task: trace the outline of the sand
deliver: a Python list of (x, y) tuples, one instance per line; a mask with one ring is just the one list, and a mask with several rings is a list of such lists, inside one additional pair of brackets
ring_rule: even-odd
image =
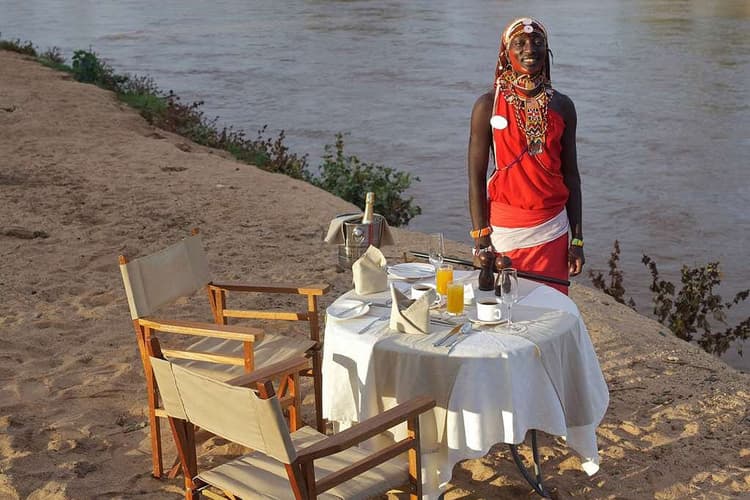
[[(0, 498), (180, 498), (181, 481), (151, 479), (143, 374), (117, 265), (118, 254), (136, 258), (183, 238), (194, 227), (200, 227), (215, 278), (258, 282), (331, 283), (332, 291), (321, 300), (324, 307), (350, 287), (350, 273), (336, 270), (335, 250), (321, 241), (330, 217), (357, 208), (313, 186), (236, 162), (221, 152), (210, 150), (149, 126), (137, 113), (118, 102), (112, 93), (85, 85), (16, 54), (0, 51), (0, 340)], [(750, 376), (734, 370), (717, 359), (671, 336), (662, 326), (586, 286), (575, 283), (570, 294), (583, 313), (611, 393), (610, 406), (598, 432), (602, 469), (590, 479), (579, 468), (580, 461), (557, 437), (542, 438), (544, 480), (558, 498), (659, 499), (698, 498), (750, 498)], [(457, 464), (446, 498), (528, 498), (530, 490), (512, 464), (506, 446), (497, 445), (486, 457)], [(426, 235), (395, 229), (398, 246), (383, 249), (391, 262), (398, 261), (406, 250), (425, 248)], [(209, 311), (201, 296), (180, 306), (186, 316), (209, 320)], [(204, 462), (227, 450), (224, 443), (213, 439), (201, 445)], [(467, 246), (449, 242), (450, 253), (467, 256)], [(304, 410), (309, 417), (312, 401), (307, 396)]]

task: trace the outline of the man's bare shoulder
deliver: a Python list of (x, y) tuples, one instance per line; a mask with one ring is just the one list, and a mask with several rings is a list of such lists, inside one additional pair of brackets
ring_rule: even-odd
[(550, 107), (559, 113), (565, 118), (575, 118), (576, 112), (574, 104), (571, 98), (556, 89), (555, 90), (550, 101)]
[(494, 101), (494, 97), (492, 92), (488, 92), (481, 95), (475, 102), (473, 108), (474, 112), (483, 112), (487, 113), (491, 111)]

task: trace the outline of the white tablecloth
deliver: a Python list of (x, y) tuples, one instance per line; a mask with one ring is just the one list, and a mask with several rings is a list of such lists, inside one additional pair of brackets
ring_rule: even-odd
[[(527, 326), (527, 331), (517, 335), (502, 333), (503, 326), (480, 330), (467, 336), (448, 354), (446, 348), (434, 348), (432, 343), (449, 329), (433, 325), (430, 335), (408, 335), (377, 328), (388, 323), (384, 320), (362, 334), (356, 333), (376, 316), (389, 314), (389, 308), (372, 307), (367, 315), (343, 321), (328, 316), (326, 321), (323, 362), (323, 415), (344, 428), (355, 422), (364, 420), (419, 394), (426, 394), (437, 399), (437, 408), (421, 418), (424, 487), (427, 498), (437, 496), (451, 476), (453, 466), (460, 460), (481, 457), (496, 443), (520, 444), (530, 428), (565, 437), (569, 446), (581, 455), (584, 470), (590, 475), (599, 469), (599, 461), (595, 431), (607, 408), (609, 395), (591, 342), (576, 305), (565, 295), (549, 287), (520, 279), (520, 301), (513, 309), (513, 320)], [(475, 283), (477, 274), (458, 271), (455, 277)], [(375, 302), (387, 301), (388, 291), (362, 298)], [(405, 434), (405, 425), (393, 432), (398, 439)], [(492, 292), (475, 291), (477, 297), (494, 296)], [(339, 299), (357, 297), (352, 290)]]

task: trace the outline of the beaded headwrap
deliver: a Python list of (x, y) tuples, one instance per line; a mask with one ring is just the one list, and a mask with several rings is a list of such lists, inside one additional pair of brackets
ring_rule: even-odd
[[(512, 105), (519, 128), (525, 132), (528, 148), (530, 155), (540, 154), (544, 147), (547, 125), (547, 108), (552, 92), (550, 80), (550, 51), (546, 49), (544, 57), (544, 64), (542, 69), (537, 75), (529, 75), (516, 72), (512, 67), (508, 53), (510, 42), (514, 37), (523, 33), (540, 33), (548, 46), (548, 34), (542, 23), (532, 18), (526, 17), (517, 19), (510, 23), (503, 32), (501, 40), (494, 81), (496, 92), (502, 95)], [(534, 95), (518, 94), (515, 89), (520, 89), (526, 92), (531, 92), (539, 88), (540, 90)], [(524, 111), (525, 121), (521, 115), (521, 107)]]

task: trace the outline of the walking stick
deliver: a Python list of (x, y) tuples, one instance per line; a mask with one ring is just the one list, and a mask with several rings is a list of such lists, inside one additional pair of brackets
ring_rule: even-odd
[[(548, 276), (518, 270), (516, 274), (520, 277), (536, 281), (537, 281), (565, 286), (570, 286), (570, 281)], [(472, 262), (454, 257), (444, 256), (443, 259), (445, 262), (463, 265), (474, 268), (478, 268)], [(413, 256), (422, 259), (429, 260), (429, 256), (426, 252), (410, 251)]]

